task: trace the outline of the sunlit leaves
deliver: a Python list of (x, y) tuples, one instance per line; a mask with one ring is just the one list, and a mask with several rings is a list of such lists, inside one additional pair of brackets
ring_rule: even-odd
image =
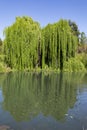
[(57, 69), (60, 68), (58, 69), (63, 70), (63, 66), (64, 62), (68, 60), (70, 57), (74, 57), (75, 55), (76, 50), (77, 40), (76, 36), (73, 35), (70, 27), (68, 23), (68, 21), (64, 20), (61, 19), (60, 21), (56, 23), (51, 25), (52, 24), (48, 24), (42, 31), (43, 34), (42, 38), (44, 42), (44, 43), (42, 47), (42, 49), (44, 45), (45, 50), (44, 48), (42, 51), (42, 54), (44, 54), (44, 62), (47, 66), (48, 64), (48, 67), (57, 68)]
[(33, 21), (32, 18), (26, 17), (18, 17), (17, 16), (16, 21), (12, 26), (8, 27), (5, 31), (5, 43), (4, 48), (6, 56), (5, 59), (6, 57), (6, 62), (9, 67), (19, 69), (32, 68), (36, 66), (38, 59), (37, 49), (40, 33), (40, 27), (38, 23)]
[(36, 22), (31, 19), (33, 18), (27, 17), (17, 17), (16, 20), (16, 22), (11, 26), (5, 29), (4, 33), (5, 35), (4, 47), (5, 59), (6, 64), (10, 67), (13, 68), (20, 70), (28, 69), (32, 69), (38, 67), (42, 68), (43, 69), (47, 67), (49, 67), (53, 69), (58, 69), (63, 70), (64, 62), (69, 60), (68, 59), (71, 57), (75, 57), (76, 48), (77, 44), (77, 37), (73, 34), (70, 26), (69, 25), (67, 20), (62, 20), (62, 19), (58, 22), (53, 24), (49, 24), (41, 30), (40, 27), (40, 25)]

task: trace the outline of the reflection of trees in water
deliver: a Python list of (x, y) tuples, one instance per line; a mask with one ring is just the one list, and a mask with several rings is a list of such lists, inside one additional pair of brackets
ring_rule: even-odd
[[(4, 100), (3, 105), (4, 109), (10, 112), (17, 121), (29, 120), (30, 119), (36, 116), (41, 112), (46, 116), (50, 115), (54, 117), (54, 118), (58, 120), (63, 119), (65, 113), (67, 112), (68, 108), (73, 107), (74, 104), (76, 100), (76, 78), (74, 74), (60, 73), (62, 74), (53, 74), (53, 73), (46, 75), (43, 73), (38, 74), (32, 73), (9, 73), (3, 83), (3, 90)], [(80, 81), (79, 77), (78, 78)]]
[(87, 84), (87, 74), (86, 72), (82, 81), (80, 81), (84, 84)]
[(6, 75), (6, 74), (1, 73), (0, 76), (0, 87), (1, 87)]

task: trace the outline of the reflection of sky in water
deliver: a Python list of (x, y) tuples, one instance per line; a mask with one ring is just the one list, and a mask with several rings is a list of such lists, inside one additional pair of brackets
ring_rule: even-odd
[(72, 122), (71, 123), (71, 124), (74, 128), (75, 124), (78, 126), (80, 125), (82, 127), (79, 127), (83, 129), (81, 130), (87, 130), (87, 86), (85, 85), (84, 85), (80, 88), (78, 88), (77, 93), (77, 100), (73, 108), (68, 110), (67, 119), (68, 123)]

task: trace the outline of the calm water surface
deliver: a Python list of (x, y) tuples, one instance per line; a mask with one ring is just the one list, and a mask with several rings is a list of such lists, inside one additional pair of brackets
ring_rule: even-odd
[(83, 73), (63, 73), (59, 74), (53, 73), (48, 74), (46, 73), (21, 73), (17, 72), (19, 73), (0, 74), (0, 130), (52, 130), (87, 130), (87, 74)]

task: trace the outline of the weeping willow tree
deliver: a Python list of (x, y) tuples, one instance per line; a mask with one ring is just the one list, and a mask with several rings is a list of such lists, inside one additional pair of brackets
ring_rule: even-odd
[(77, 44), (77, 37), (73, 34), (70, 26), (67, 20), (61, 20), (58, 22), (53, 24), (49, 24), (41, 30), (40, 27), (40, 25), (36, 22), (31, 19), (33, 18), (27, 17), (17, 17), (16, 20), (16, 22), (11, 26), (5, 29), (4, 34), (5, 34), (4, 47), (5, 58), (5, 62), (9, 67), (18, 69), (19, 70), (23, 70), (27, 68), (30, 69), (38, 67), (44, 69), (46, 66), (50, 68), (55, 69), (63, 70), (65, 61), (68, 61), (69, 58), (74, 57), (75, 57), (76, 48)]
[(40, 27), (38, 23), (32, 20), (32, 18), (28, 17), (17, 17), (15, 23), (11, 26), (5, 29), (4, 34), (5, 34), (4, 49), (5, 57), (5, 61), (8, 66), (12, 68), (15, 68), (21, 70), (26, 68), (30, 68), (30, 69), (35, 67), (38, 63), (38, 49), (40, 45), (39, 41), (40, 39)]
[(70, 57), (75, 57), (76, 50), (77, 44), (77, 38), (78, 37), (74, 36), (68, 23), (68, 21), (64, 20), (60, 20), (60, 21), (54, 24), (48, 24), (44, 29), (43, 27), (42, 34), (42, 42), (43, 40), (42, 47), (42, 69), (46, 64), (49, 67), (56, 68), (62, 70), (63, 70), (63, 65), (66, 60), (67, 62)]

